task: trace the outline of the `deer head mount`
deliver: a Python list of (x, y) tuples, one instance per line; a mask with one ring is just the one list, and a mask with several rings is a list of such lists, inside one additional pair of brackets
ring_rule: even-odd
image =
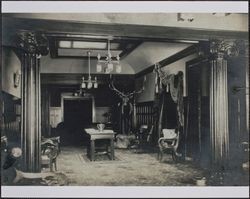
[(116, 88), (114, 84), (114, 80), (112, 78), (109, 85), (109, 87), (110, 89), (114, 91), (115, 91), (116, 94), (122, 99), (123, 105), (128, 105), (126, 104), (130, 101), (129, 100), (133, 98), (135, 94), (138, 94), (144, 91), (145, 87), (144, 89), (144, 83), (146, 80), (146, 76), (144, 76), (144, 78), (143, 85), (141, 89), (126, 93), (121, 91)]
[(132, 103), (130, 103), (130, 101), (133, 97), (134, 99), (135, 94), (138, 94), (144, 91), (144, 82), (146, 81), (146, 77), (144, 77), (143, 85), (141, 89), (126, 93), (119, 90), (115, 87), (113, 79), (111, 77), (110, 85), (109, 83), (109, 88), (114, 91), (115, 91), (116, 94), (122, 99), (121, 106), (122, 110), (122, 114), (124, 114), (124, 109), (126, 108), (123, 108), (129, 106), (129, 114), (131, 114), (133, 109)]

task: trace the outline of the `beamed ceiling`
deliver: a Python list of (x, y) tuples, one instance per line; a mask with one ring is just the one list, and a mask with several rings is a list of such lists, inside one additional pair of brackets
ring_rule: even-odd
[[(159, 24), (159, 22), (155, 21), (157, 25), (129, 24), (116, 23), (116, 19), (103, 23), (81, 21), (77, 21), (72, 17), (66, 18), (57, 16), (67, 16), (63, 14), (52, 15), (54, 14), (40, 14), (36, 15), (32, 14), (4, 14), (2, 18), (3, 38), (3, 45), (7, 46), (11, 46), (16, 33), (21, 30), (38, 32), (46, 35), (49, 42), (50, 54), (41, 61), (41, 71), (45, 80), (49, 83), (54, 77), (54, 82), (63, 83), (67, 76), (71, 75), (73, 77), (67, 82), (73, 84), (77, 82), (79, 78), (77, 74), (82, 74), (87, 72), (87, 59), (86, 55), (87, 51), (91, 51), (91, 61), (94, 66), (97, 60), (96, 57), (97, 53), (105, 55), (107, 47), (107, 38), (111, 38), (111, 53), (115, 56), (119, 54), (123, 68), (123, 74), (128, 74), (133, 75), (141, 72), (150, 67), (155, 63), (173, 56), (179, 52), (189, 48), (200, 41), (207, 41), (212, 38), (247, 38), (248, 33), (244, 31), (201, 29), (198, 27), (168, 26)], [(91, 73), (95, 73), (95, 69), (91, 67)], [(173, 20), (172, 14), (170, 19)], [(112, 16), (115, 17), (114, 13)]]

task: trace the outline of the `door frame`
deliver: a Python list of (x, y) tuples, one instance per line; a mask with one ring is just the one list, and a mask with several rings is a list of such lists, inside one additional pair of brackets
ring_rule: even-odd
[[(203, 125), (205, 121), (204, 122), (205, 117), (206, 119), (208, 118), (203, 116), (204, 108), (204, 97), (209, 97), (209, 80), (210, 78), (209, 69), (208, 65), (209, 61), (206, 57), (198, 57), (186, 62), (185, 70), (186, 74), (186, 99), (187, 97), (186, 106), (186, 111), (185, 116), (186, 114), (185, 123), (186, 127), (185, 128), (185, 154), (187, 154), (187, 151), (191, 149), (190, 148), (188, 149), (187, 137), (189, 134), (189, 122), (188, 118), (190, 113), (190, 108), (188, 104), (191, 97), (190, 90), (190, 68), (199, 66), (199, 73), (200, 83), (199, 87), (197, 91), (198, 92), (197, 97), (197, 123), (198, 121), (197, 128), (198, 143), (198, 152), (196, 158), (199, 158), (199, 162), (203, 161), (205, 154), (204, 156), (204, 151), (209, 150), (210, 152), (211, 148), (210, 138), (209, 141), (205, 140), (206, 144), (205, 146), (204, 144), (204, 140), (206, 136), (210, 136), (210, 128), (207, 130), (209, 131), (209, 135), (205, 135), (204, 133), (208, 133), (203, 131), (207, 127)], [(204, 79), (204, 74), (206, 74), (207, 79)], [(211, 106), (208, 104), (211, 102), (208, 102), (207, 106)], [(194, 155), (192, 151), (191, 150), (192, 156)]]
[(62, 93), (61, 96), (61, 108), (62, 112), (61, 117), (61, 121), (64, 122), (64, 100), (92, 100), (92, 123), (95, 123), (96, 121), (96, 113), (95, 104), (95, 100), (94, 96), (90, 94), (86, 94), (85, 96), (73, 96), (71, 92), (70, 94), (68, 93)]

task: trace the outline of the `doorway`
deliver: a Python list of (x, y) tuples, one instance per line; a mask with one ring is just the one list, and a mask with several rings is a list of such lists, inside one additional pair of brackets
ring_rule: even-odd
[(65, 98), (62, 103), (63, 103), (63, 115), (65, 132), (62, 138), (62, 144), (65, 145), (82, 145), (86, 143), (86, 136), (84, 133), (84, 128), (89, 127), (92, 125), (93, 119), (93, 105), (92, 98)]

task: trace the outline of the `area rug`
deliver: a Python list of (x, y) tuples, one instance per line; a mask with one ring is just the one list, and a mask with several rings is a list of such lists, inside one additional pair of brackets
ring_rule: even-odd
[(111, 160), (109, 156), (106, 154), (101, 154), (95, 155), (95, 161), (91, 161), (87, 155), (88, 154), (78, 154), (78, 158), (84, 163), (111, 163), (124, 160), (122, 159), (123, 158), (119, 156), (121, 155), (115, 154), (115, 156), (114, 160)]

